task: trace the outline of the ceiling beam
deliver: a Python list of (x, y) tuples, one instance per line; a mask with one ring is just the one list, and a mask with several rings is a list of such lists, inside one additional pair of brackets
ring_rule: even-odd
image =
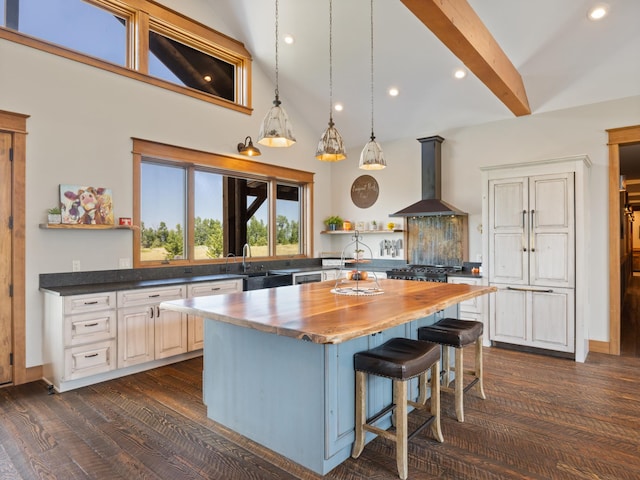
[(466, 0), (401, 0), (404, 5), (421, 21), (495, 94), (509, 109), (516, 116), (530, 115), (531, 111), (521, 76), (489, 31)]

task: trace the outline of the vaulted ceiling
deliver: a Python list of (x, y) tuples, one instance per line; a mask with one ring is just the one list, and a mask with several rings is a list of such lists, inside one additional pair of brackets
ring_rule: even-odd
[[(533, 114), (640, 95), (640, 0), (607, 0), (610, 10), (609, 15), (599, 22), (588, 20), (586, 12), (600, 0), (406, 0), (374, 0), (374, 117), (376, 138), (382, 143), (399, 138), (414, 138), (442, 133), (446, 130), (526, 115), (527, 106)], [(329, 0), (279, 0), (279, 35), (291, 34), (296, 41), (291, 45), (279, 42), (279, 87), (281, 99), (293, 123), (318, 132), (318, 139), (326, 127), (329, 113)], [(370, 66), (370, 0), (333, 0), (333, 101), (344, 105), (344, 111), (333, 113), (335, 123), (349, 149), (366, 144), (371, 130)], [(204, 0), (225, 17), (223, 32), (242, 40), (254, 57), (254, 65), (275, 81), (275, 0)], [(254, 95), (254, 114), (261, 119), (273, 99), (259, 101)], [(462, 81), (452, 77), (455, 68), (466, 67), (469, 73)], [(400, 94), (394, 98), (387, 94), (389, 87), (396, 87)], [(494, 53), (492, 42), (499, 46), (505, 57)], [(456, 29), (471, 33), (470, 39), (458, 34)], [(478, 16), (470, 21), (467, 8)]]

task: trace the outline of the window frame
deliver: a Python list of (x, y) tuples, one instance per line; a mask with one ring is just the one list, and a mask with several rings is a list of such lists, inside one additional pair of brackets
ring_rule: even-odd
[[(134, 79), (152, 85), (246, 114), (251, 115), (252, 111), (251, 82), (252, 56), (242, 43), (181, 14), (150, 0), (81, 0), (86, 3), (104, 9), (127, 20), (127, 63), (126, 67), (4, 27), (0, 24), (0, 39), (4, 39)], [(235, 65), (235, 101), (227, 100), (190, 87), (180, 85), (148, 75), (149, 35), (150, 29), (171, 37), (206, 54), (223, 60)]]
[[(204, 168), (226, 175), (249, 179), (254, 179), (266, 182), (268, 186), (269, 210), (268, 232), (269, 238), (269, 256), (259, 257), (264, 261), (312, 257), (313, 248), (313, 199), (314, 173), (280, 166), (270, 165), (208, 152), (179, 147), (132, 137), (133, 143), (133, 268), (140, 268), (170, 266), (215, 264), (224, 263), (226, 258), (194, 260), (194, 187), (191, 182), (192, 176), (187, 174), (187, 194), (186, 239), (185, 252), (188, 259), (140, 261), (141, 231), (141, 165), (146, 157), (152, 159), (154, 163), (162, 163), (181, 166), (188, 169)], [(276, 255), (277, 207), (276, 209), (277, 187), (279, 183), (298, 185), (301, 189), (300, 201), (301, 205), (299, 230), (301, 253), (294, 255)]]

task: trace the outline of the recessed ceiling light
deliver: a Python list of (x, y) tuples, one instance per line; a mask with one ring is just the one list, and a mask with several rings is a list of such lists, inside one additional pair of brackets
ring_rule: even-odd
[(285, 43), (289, 45), (294, 43), (294, 37), (290, 34), (285, 34), (283, 38)]
[(397, 88), (393, 87), (391, 87), (388, 91), (389, 95), (393, 97), (397, 96), (399, 95), (399, 91)]
[(596, 5), (589, 10), (587, 15), (589, 19), (595, 21), (599, 20), (603, 18), (608, 14), (609, 10), (609, 5), (602, 3)]
[(210, 75), (206, 75), (202, 78), (207, 82), (211, 82), (212, 78)]
[(454, 77), (458, 79), (461, 79), (467, 76), (467, 71), (466, 70), (462, 68), (459, 68), (454, 71)]
[(339, 112), (343, 110), (343, 105), (340, 103), (335, 103), (334, 108), (334, 110)]

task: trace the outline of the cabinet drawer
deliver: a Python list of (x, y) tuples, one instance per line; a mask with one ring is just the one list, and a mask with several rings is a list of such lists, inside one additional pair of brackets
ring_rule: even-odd
[(138, 289), (118, 292), (118, 304), (119, 308), (139, 305), (152, 304), (156, 304), (164, 301), (185, 298), (185, 285), (176, 285), (178, 286), (149, 289)]
[(75, 314), (116, 308), (116, 296), (115, 292), (106, 292), (97, 294), (77, 295), (65, 297), (64, 302), (64, 309), (65, 315)]
[(72, 380), (109, 371), (114, 370), (116, 366), (116, 342), (114, 338), (113, 340), (99, 342), (87, 345), (69, 348), (65, 350), (65, 380)]
[(214, 295), (238, 292), (242, 292), (242, 280), (234, 280), (232, 281), (222, 281), (188, 285), (187, 290), (187, 294), (189, 298), (210, 295)]
[(85, 344), (108, 339), (115, 338), (116, 334), (116, 310), (107, 310), (103, 312), (98, 312), (80, 315), (67, 316), (65, 319), (64, 338), (65, 347)]

